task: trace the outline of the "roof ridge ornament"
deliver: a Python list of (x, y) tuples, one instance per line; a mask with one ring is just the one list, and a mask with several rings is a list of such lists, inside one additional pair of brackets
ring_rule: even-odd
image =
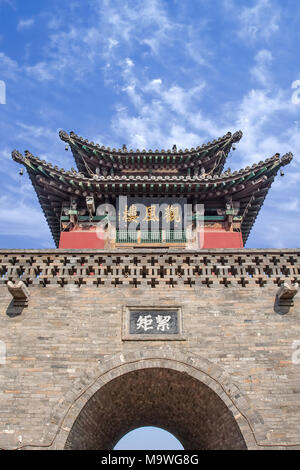
[(236, 132), (232, 135), (231, 139), (233, 142), (237, 142), (240, 141), (243, 136), (243, 132), (240, 130)]
[(281, 161), (282, 165), (286, 165), (290, 163), (291, 162), (293, 158), (293, 153), (291, 152), (289, 152), (285, 154), (281, 157)]
[(15, 149), (14, 149), (11, 154), (14, 161), (20, 162), (24, 162), (24, 157), (20, 152)]
[(61, 131), (60, 129), (59, 134), (60, 139), (68, 143), (70, 140), (70, 136), (66, 131), (62, 130)]

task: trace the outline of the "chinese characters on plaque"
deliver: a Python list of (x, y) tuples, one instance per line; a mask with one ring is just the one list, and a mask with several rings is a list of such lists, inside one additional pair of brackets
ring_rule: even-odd
[(150, 226), (155, 230), (163, 229), (170, 230), (170, 229), (183, 230), (183, 226), (185, 222), (184, 205), (187, 202), (185, 198), (145, 198), (120, 197), (117, 203), (118, 217), (118, 228), (124, 230), (130, 227), (130, 231), (139, 228), (146, 231)]
[[(164, 220), (168, 223), (173, 222), (181, 222), (181, 213), (179, 205), (169, 205), (164, 206), (164, 211), (162, 216)], [(128, 205), (125, 206), (122, 216), (122, 220), (126, 222), (133, 222), (138, 223), (139, 217), (137, 207), (134, 203), (128, 209)], [(158, 222), (159, 218), (157, 208), (159, 206), (152, 204), (154, 205), (146, 206), (145, 207), (146, 212), (144, 218), (142, 218), (142, 222)]]
[(153, 334), (151, 335), (178, 334), (179, 333), (178, 316), (178, 310), (156, 310), (142, 311), (134, 310), (130, 311), (129, 326), (129, 333), (132, 334)]

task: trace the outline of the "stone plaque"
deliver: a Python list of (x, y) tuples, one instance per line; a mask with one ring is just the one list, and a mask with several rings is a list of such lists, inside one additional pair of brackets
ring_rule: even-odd
[(183, 340), (182, 333), (182, 324), (181, 307), (164, 307), (160, 308), (152, 307), (124, 307), (123, 318), (123, 340)]

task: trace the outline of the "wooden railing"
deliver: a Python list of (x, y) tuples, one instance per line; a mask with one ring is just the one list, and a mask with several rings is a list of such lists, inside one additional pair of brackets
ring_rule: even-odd
[(151, 243), (156, 244), (164, 243), (171, 244), (182, 243), (186, 243), (186, 235), (184, 231), (172, 231), (156, 230), (146, 231), (142, 230), (132, 231), (120, 230), (116, 232), (116, 243), (130, 243), (147, 244)]

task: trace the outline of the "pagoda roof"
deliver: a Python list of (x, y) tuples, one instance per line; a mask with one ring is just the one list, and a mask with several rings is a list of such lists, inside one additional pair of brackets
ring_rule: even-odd
[(226, 159), (234, 143), (239, 141), (242, 137), (242, 132), (238, 131), (233, 134), (230, 132), (218, 139), (198, 147), (184, 150), (178, 149), (175, 144), (172, 149), (148, 150), (130, 149), (129, 151), (124, 144), (122, 149), (118, 149), (102, 146), (89, 141), (77, 135), (73, 132), (68, 133), (60, 130), (59, 135), (61, 139), (70, 145), (78, 170), (87, 176), (95, 172), (97, 167), (103, 167), (114, 168), (115, 172), (121, 171), (125, 168), (130, 169), (134, 168), (138, 165), (145, 168), (146, 170), (156, 165), (168, 168), (172, 165), (176, 168), (183, 169), (198, 167), (204, 167), (205, 173), (216, 174), (220, 174), (223, 170)]
[(56, 244), (58, 246), (60, 233), (60, 218), (63, 201), (70, 201), (70, 196), (81, 197), (93, 195), (100, 199), (114, 195), (140, 195), (196, 197), (201, 201), (206, 202), (229, 198), (240, 202), (241, 224), (243, 239), (245, 243), (268, 191), (279, 169), (290, 162), (293, 156), (290, 152), (280, 158), (279, 154), (253, 165), (234, 172), (227, 171), (221, 174), (207, 174), (196, 176), (158, 175), (113, 175), (105, 176), (94, 174), (90, 176), (74, 171), (66, 171), (42, 160), (26, 151), (24, 156), (14, 149), (12, 156), (15, 161), (26, 166), (28, 172)]

